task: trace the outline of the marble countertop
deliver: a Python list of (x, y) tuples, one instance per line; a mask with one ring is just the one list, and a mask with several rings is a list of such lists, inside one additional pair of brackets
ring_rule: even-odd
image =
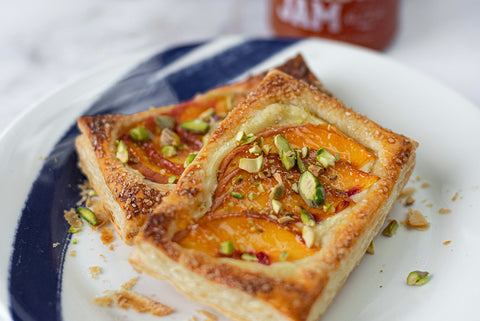
[[(240, 34), (251, 37), (272, 37), (267, 18), (268, 4), (267, 0), (160, 0), (85, 0), (81, 1), (65, 0), (18, 0), (0, 2), (0, 132), (4, 131), (18, 116), (39, 99), (79, 74), (113, 57), (153, 46), (167, 46), (209, 39), (223, 35)], [(480, 18), (480, 0), (402, 0), (401, 26), (395, 41), (385, 54), (444, 83), (480, 106)]]

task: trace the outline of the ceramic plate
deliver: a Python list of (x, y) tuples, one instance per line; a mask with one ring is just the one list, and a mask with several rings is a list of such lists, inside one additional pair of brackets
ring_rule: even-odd
[[(414, 208), (423, 213), (432, 226), (426, 231), (410, 230), (401, 225), (394, 237), (376, 236), (375, 255), (366, 255), (348, 279), (322, 320), (478, 320), (477, 305), (480, 299), (480, 251), (480, 166), (480, 109), (442, 85), (377, 53), (337, 43), (317, 40), (246, 39), (230, 37), (203, 43), (177, 47), (155, 53), (151, 50), (118, 59), (83, 76), (37, 104), (21, 117), (0, 137), (1, 165), (0, 202), (2, 206), (0, 232), (0, 320), (157, 320), (158, 317), (120, 309), (100, 307), (92, 304), (92, 299), (109, 289), (114, 290), (137, 274), (126, 261), (130, 250), (116, 237), (113, 251), (101, 243), (98, 233), (86, 229), (74, 236), (78, 242), (74, 245), (63, 215), (64, 210), (74, 207), (79, 198), (78, 186), (84, 179), (76, 164), (74, 138), (79, 134), (74, 121), (81, 115), (107, 113), (134, 113), (148, 108), (184, 101), (196, 94), (279, 64), (301, 52), (313, 71), (325, 85), (349, 106), (388, 128), (416, 139), (419, 143), (417, 165), (408, 186), (416, 188)], [(197, 310), (215, 311), (189, 300), (166, 283), (141, 274), (134, 290), (173, 307), (175, 312), (161, 320), (187, 320), (194, 315), (203, 320)], [(406, 286), (406, 277), (411, 270), (429, 271), (433, 277), (422, 287)], [(397, 201), (389, 217), (404, 221), (408, 209)], [(93, 280), (88, 269), (98, 265), (102, 272)], [(229, 320), (218, 314), (219, 320)]]

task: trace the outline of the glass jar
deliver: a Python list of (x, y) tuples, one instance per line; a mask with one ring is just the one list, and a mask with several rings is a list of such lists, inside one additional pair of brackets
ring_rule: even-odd
[(397, 31), (400, 0), (270, 0), (270, 18), (272, 29), (277, 36), (315, 36), (343, 41), (379, 50), (383, 50), (391, 43)]

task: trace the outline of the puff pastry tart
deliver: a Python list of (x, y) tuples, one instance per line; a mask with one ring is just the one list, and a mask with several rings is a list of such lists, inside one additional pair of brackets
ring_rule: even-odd
[(235, 320), (257, 320), (311, 321), (319, 319), (354, 267), (364, 254), (414, 167), (416, 142), (383, 128), (312, 86), (273, 69), (253, 93), (227, 116), (180, 178), (175, 188), (149, 218), (144, 229), (137, 237), (130, 261), (136, 269), (169, 281), (178, 289), (199, 302), (209, 305)]
[[(242, 82), (217, 88), (181, 104), (153, 109), (132, 115), (113, 115), (87, 116), (78, 119), (78, 126), (82, 134), (77, 138), (76, 143), (80, 167), (101, 199), (113, 225), (120, 236), (128, 244), (132, 244), (132, 239), (139, 231), (154, 206), (162, 201), (184, 170), (184, 164), (190, 162), (213, 130), (232, 108), (248, 94), (264, 78), (266, 72), (249, 78)], [(283, 71), (323, 89), (315, 77), (309, 70), (301, 56), (297, 56), (279, 67)]]

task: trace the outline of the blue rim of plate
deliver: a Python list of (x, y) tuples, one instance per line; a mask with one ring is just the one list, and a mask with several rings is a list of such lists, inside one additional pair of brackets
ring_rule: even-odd
[[(74, 123), (56, 144), (51, 151), (31, 188), (18, 222), (10, 261), (8, 283), (10, 313), (13, 320), (43, 320), (62, 321), (61, 296), (63, 265), (71, 234), (67, 233), (69, 226), (63, 217), (63, 211), (76, 206), (79, 196), (78, 186), (85, 178), (78, 168), (74, 140), (80, 133)], [(243, 41), (207, 58), (196, 61), (160, 79), (154, 77), (158, 72), (192, 52), (201, 48), (210, 42), (205, 42), (175, 47), (154, 55), (134, 68), (107, 90), (85, 111), (83, 115), (93, 115), (109, 113), (134, 113), (145, 109), (149, 106), (160, 106), (172, 104), (190, 99), (197, 93), (206, 91), (226, 83), (277, 53), (298, 42), (298, 39), (258, 39)], [(58, 247), (52, 247), (54, 241), (63, 240)]]

